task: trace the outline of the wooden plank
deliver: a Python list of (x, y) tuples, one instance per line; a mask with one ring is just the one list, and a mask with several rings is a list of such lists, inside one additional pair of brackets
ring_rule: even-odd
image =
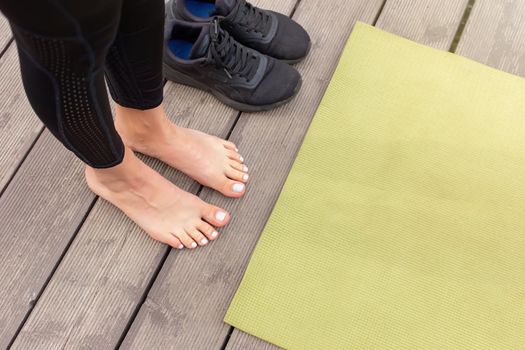
[[(0, 192), (2, 191), (15, 172), (40, 133), (42, 131), (43, 125), (33, 111), (25, 95), (20, 74), (18, 58), (15, 43), (12, 43), (4, 54), (0, 60), (0, 74), (2, 77), (0, 85), (0, 147), (2, 151), (0, 154)], [(0, 35), (0, 46), (3, 39)]]
[[(13, 348), (53, 349), (59, 347), (69, 347), (113, 348), (117, 343), (129, 319), (138, 305), (154, 273), (167, 250), (166, 246), (153, 241), (121, 213), (103, 200), (98, 200), (42, 295), (14, 343)], [(165, 103), (168, 114), (181, 126), (190, 127), (223, 137), (227, 136), (239, 113), (223, 105), (206, 93), (190, 88), (168, 83), (165, 90)], [(195, 193), (199, 186), (188, 178), (159, 162), (148, 159), (147, 163), (182, 188)], [(288, 12), (292, 10), (295, 0), (271, 3), (273, 10)], [(82, 166), (78, 164), (75, 188), (84, 187), (81, 174)], [(55, 172), (53, 176), (60, 177), (60, 168), (68, 163), (54, 163)], [(180, 254), (194, 254), (188, 250)]]
[(38, 141), (34, 151), (30, 154), (19, 170), (17, 180), (12, 182), (0, 199), (0, 266), (0, 348), (5, 348), (12, 338), (27, 313), (32, 309), (35, 300), (40, 293), (54, 267), (69, 243), (88, 208), (94, 199), (94, 195), (81, 182), (81, 163), (59, 143), (49, 132), (45, 131)]
[(201, 195), (202, 199), (228, 208), (234, 217), (219, 239), (208, 249), (202, 249), (192, 254), (170, 254), (122, 345), (122, 349), (220, 349), (230, 329), (222, 320), (231, 299), (239, 283), (253, 248), (277, 198), (312, 117), (315, 112), (337, 63), (341, 51), (356, 19), (372, 22), (383, 1), (358, 1), (332, 0), (328, 7), (325, 2), (313, 0), (302, 0), (293, 17), (308, 30), (313, 40), (312, 51), (306, 61), (298, 65), (304, 79), (302, 91), (290, 104), (270, 112), (241, 115), (231, 137), (238, 145), (250, 168), (251, 182), (247, 193), (241, 201), (227, 199), (208, 189), (204, 189)]
[(477, 0), (472, 10), (471, 14), (457, 48), (456, 53), (504, 71), (525, 77), (525, 47), (524, 43), (525, 33), (525, 1), (515, 0), (494, 1), (490, 0)]
[(425, 0), (419, 1), (397, 0), (388, 0), (375, 26), (420, 43), (440, 49), (445, 50), (449, 49), (462, 18), (464, 12), (469, 0), (451, 1), (445, 1)]
[[(425, 0), (416, 2), (399, 0), (388, 0), (385, 5), (377, 21), (376, 26), (382, 29), (421, 43), (440, 49), (448, 49), (454, 38), (454, 36), (462, 18), (468, 0), (444, 3), (437, 3), (433, 0)], [(225, 350), (239, 350), (243, 349), (274, 350), (280, 348), (239, 330), (235, 328)]]

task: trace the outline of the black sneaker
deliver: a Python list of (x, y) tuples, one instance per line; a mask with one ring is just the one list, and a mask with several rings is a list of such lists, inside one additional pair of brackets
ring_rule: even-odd
[(237, 42), (225, 31), (220, 28), (217, 20), (211, 23), (196, 23), (186, 22), (174, 19), (166, 21), (165, 36), (165, 46), (163, 64), (164, 76), (169, 80), (201, 89), (211, 93), (224, 103), (240, 111), (252, 112), (272, 109), (289, 101), (299, 91), (301, 84), (301, 78), (299, 72), (294, 68), (286, 64), (248, 48)]
[(311, 45), (310, 37), (302, 27), (290, 18), (279, 13), (258, 8), (248, 3), (244, 0), (170, 0), (166, 6), (167, 19), (174, 18), (192, 22), (210, 22), (215, 17), (219, 17), (222, 28), (226, 30), (239, 42), (262, 53), (284, 61), (291, 64), (301, 61), (309, 52)]

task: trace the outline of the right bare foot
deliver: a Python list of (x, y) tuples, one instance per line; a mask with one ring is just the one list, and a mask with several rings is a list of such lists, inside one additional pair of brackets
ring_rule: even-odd
[(224, 210), (206, 203), (196, 196), (182, 190), (160, 175), (137, 158), (130, 149), (127, 147), (123, 162), (117, 166), (105, 169), (95, 169), (88, 166), (85, 172), (87, 183), (93, 192), (115, 205), (144, 230), (154, 239), (178, 249), (186, 247), (191, 249), (208, 244), (208, 240), (217, 239), (218, 234), (214, 227), (223, 227), (229, 220), (231, 216)]
[(249, 178), (247, 166), (243, 164), (244, 160), (233, 143), (199, 131), (177, 126), (166, 116), (162, 105), (148, 110), (137, 110), (116, 105), (115, 126), (124, 143), (133, 150), (158, 159), (189, 176), (201, 184), (214, 189), (226, 196), (238, 198), (244, 195), (246, 190), (246, 184)]

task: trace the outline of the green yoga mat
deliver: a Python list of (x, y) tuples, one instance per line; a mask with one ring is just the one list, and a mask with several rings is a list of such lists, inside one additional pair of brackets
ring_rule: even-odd
[(525, 350), (525, 80), (455, 55), (423, 46), (358, 22), (355, 27), (330, 85), (310, 128), (282, 192), (252, 257), (246, 273), (225, 317), (226, 322), (246, 332), (287, 349), (388, 349)]

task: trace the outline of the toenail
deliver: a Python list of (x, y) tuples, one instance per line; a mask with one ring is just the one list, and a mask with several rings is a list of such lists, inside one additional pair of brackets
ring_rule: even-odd
[(185, 246), (181, 244), (182, 245), (180, 245), (176, 248), (180, 249), (183, 249), (184, 247)]
[(235, 148), (235, 151), (238, 152), (240, 150), (237, 148)]
[(243, 180), (247, 181), (249, 177), (249, 175), (248, 174), (244, 174), (243, 176)]
[(248, 167), (246, 166), (244, 166), (243, 169), (246, 173), (248, 171)]
[(226, 215), (226, 213), (222, 212), (217, 212), (216, 215), (216, 219), (220, 221), (223, 221), (225, 219)]
[(245, 187), (244, 184), (239, 183), (235, 183), (232, 187), (233, 192), (239, 193), (243, 191)]
[(201, 244), (205, 245), (206, 244), (208, 243), (208, 240), (204, 238), (204, 239), (201, 240)]
[(240, 160), (242, 163), (244, 160), (244, 159), (241, 155)]
[(211, 235), (211, 236), (215, 238), (216, 237), (218, 236), (218, 232), (217, 231), (213, 231)]
[(192, 248), (196, 248), (197, 247), (197, 243), (193, 242), (192, 242), (191, 246)]

